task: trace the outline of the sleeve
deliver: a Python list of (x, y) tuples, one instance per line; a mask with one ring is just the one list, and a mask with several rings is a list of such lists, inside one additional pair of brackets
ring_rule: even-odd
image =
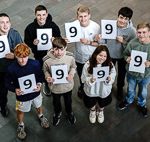
[(38, 60), (35, 68), (36, 70), (35, 69), (36, 75), (36, 82), (38, 83), (42, 83), (44, 80), (44, 74), (42, 70), (42, 68), (39, 62)]
[(123, 53), (123, 56), (125, 60), (125, 62), (130, 55), (131, 57), (131, 42), (129, 42)]
[(49, 67), (45, 61), (43, 64), (43, 70), (45, 78), (46, 80), (47, 77), (51, 77), (50, 70), (50, 65)]
[(52, 36), (55, 37), (61, 37), (61, 34), (60, 29), (56, 23), (54, 22), (52, 22), (52, 26), (53, 24), (52, 29)]
[(91, 86), (95, 84), (95, 82), (91, 83), (90, 80), (92, 76), (88, 73), (87, 68), (88, 70), (88, 63), (85, 63), (85, 64), (82, 71), (81, 79), (82, 83), (87, 84), (89, 86)]
[(15, 76), (9, 71), (9, 67), (6, 73), (5, 82), (5, 84), (6, 88), (10, 91), (15, 92), (15, 88), (13, 76)]
[(70, 74), (74, 76), (74, 75), (76, 72), (76, 66), (77, 68), (75, 61), (75, 60), (72, 56), (72, 60), (69, 73)]

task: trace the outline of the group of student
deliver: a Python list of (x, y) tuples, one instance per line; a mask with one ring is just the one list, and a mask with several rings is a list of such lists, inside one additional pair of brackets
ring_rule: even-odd
[[(89, 119), (91, 123), (95, 123), (96, 119), (100, 123), (104, 123), (104, 107), (110, 104), (112, 100), (111, 91), (116, 75), (117, 70), (117, 97), (119, 103), (118, 107), (121, 111), (134, 102), (134, 99), (136, 95), (136, 88), (138, 84), (138, 95), (137, 104), (144, 117), (147, 117), (147, 109), (146, 105), (147, 89), (150, 82), (150, 24), (145, 22), (138, 24), (137, 29), (133, 27), (131, 20), (134, 11), (128, 7), (123, 7), (118, 11), (117, 24), (117, 35), (116, 39), (102, 39), (102, 36), (100, 32), (100, 25), (90, 19), (91, 17), (90, 9), (85, 6), (80, 6), (77, 10), (77, 18), (80, 23), (82, 34), (80, 41), (75, 43), (74, 54), (68, 51), (67, 50), (67, 39), (61, 37), (61, 33), (57, 24), (53, 22), (52, 17), (48, 12), (45, 6), (39, 4), (35, 9), (35, 17), (34, 21), (26, 27), (24, 34), (24, 44), (19, 33), (11, 27), (10, 19), (8, 15), (4, 13), (0, 13), (0, 35), (7, 35), (11, 52), (5, 55), (5, 58), (0, 58), (0, 104), (2, 116), (7, 117), (9, 112), (7, 106), (7, 96), (8, 90), (16, 93), (16, 108), (18, 125), (17, 132), (18, 138), (23, 139), (26, 137), (24, 122), (24, 112), (29, 112), (33, 103), (35, 107), (42, 127), (47, 129), (49, 126), (49, 120), (44, 116), (42, 108), (42, 97), (41, 90), (43, 82), (49, 89), (53, 98), (53, 107), (54, 111), (53, 120), (53, 125), (57, 126), (60, 121), (62, 113), (61, 101), (61, 97), (63, 97), (68, 120), (72, 124), (76, 123), (76, 118), (72, 109), (72, 91), (74, 87), (74, 76), (77, 70), (80, 82), (80, 86), (78, 90), (78, 96), (83, 99), (84, 104), (89, 110)], [(52, 48), (47, 51), (40, 51), (36, 49), (39, 42), (37, 38), (36, 29), (52, 28)], [(147, 53), (147, 58), (144, 63), (145, 67), (144, 73), (140, 73), (129, 70), (129, 66), (132, 59), (131, 54), (131, 50), (135, 50)], [(63, 65), (67, 65), (67, 75), (66, 79), (67, 83), (54, 84), (55, 80), (52, 76), (52, 66)], [(20, 88), (19, 79), (33, 74), (36, 81), (36, 86), (32, 92), (25, 94)], [(109, 73), (105, 80), (99, 82), (93, 74), (94, 68), (97, 67), (105, 67), (105, 66), (109, 68)], [(127, 94), (124, 99), (123, 90), (126, 75), (127, 79)], [(24, 85), (29, 85), (26, 87), (31, 87), (32, 81), (28, 79), (24, 81)], [(35, 59), (29, 59), (30, 49), (31, 49)], [(115, 66), (117, 62), (117, 69)]]

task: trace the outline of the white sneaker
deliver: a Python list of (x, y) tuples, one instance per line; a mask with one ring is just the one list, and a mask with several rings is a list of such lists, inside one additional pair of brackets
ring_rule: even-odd
[(99, 111), (98, 113), (97, 111), (97, 120), (99, 123), (103, 123), (104, 121), (104, 112), (103, 111)]
[(89, 119), (91, 123), (95, 123), (96, 121), (96, 110), (90, 110)]

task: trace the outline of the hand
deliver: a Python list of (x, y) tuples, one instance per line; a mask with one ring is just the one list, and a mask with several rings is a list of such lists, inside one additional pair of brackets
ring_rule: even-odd
[(116, 39), (118, 42), (123, 43), (124, 41), (123, 37), (121, 36), (117, 36)]
[(7, 53), (5, 56), (6, 59), (14, 59), (14, 53), (10, 52), (11, 53)]
[(96, 36), (95, 34), (94, 41), (98, 41), (102, 39), (102, 35), (101, 34), (97, 34)]
[(131, 60), (131, 57), (128, 57), (126, 60), (127, 63), (129, 64)]
[(42, 84), (41, 83), (37, 83), (36, 88), (35, 87), (34, 91), (39, 92), (41, 89)]
[(54, 81), (55, 80), (51, 77), (47, 77), (46, 80), (48, 83), (53, 83)]
[(25, 92), (21, 91), (22, 90), (18, 88), (14, 90), (16, 91), (15, 92), (17, 96), (23, 95), (24, 93)]
[(145, 67), (150, 67), (150, 61), (147, 60), (145, 63)]
[(34, 39), (33, 43), (34, 45), (38, 45), (39, 41), (38, 39)]
[(93, 83), (96, 81), (96, 78), (92, 77), (91, 76), (90, 82)]
[(68, 77), (65, 78), (69, 81), (73, 80), (73, 75), (71, 74), (69, 74)]
[(90, 45), (90, 41), (89, 40), (85, 38), (81, 38), (80, 41), (81, 43), (86, 45)]

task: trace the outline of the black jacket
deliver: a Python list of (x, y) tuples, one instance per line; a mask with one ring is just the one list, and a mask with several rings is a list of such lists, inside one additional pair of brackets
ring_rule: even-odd
[(42, 61), (42, 59), (47, 53), (47, 51), (37, 51), (37, 46), (33, 44), (34, 39), (38, 38), (37, 37), (37, 29), (52, 28), (52, 36), (55, 37), (60, 37), (61, 35), (60, 30), (57, 24), (52, 21), (52, 17), (49, 13), (48, 16), (46, 20), (46, 23), (42, 26), (41, 26), (38, 24), (36, 19), (34, 19), (34, 21), (27, 26), (24, 33), (24, 41), (31, 49), (34, 55), (35, 59), (40, 60), (38, 61)]

